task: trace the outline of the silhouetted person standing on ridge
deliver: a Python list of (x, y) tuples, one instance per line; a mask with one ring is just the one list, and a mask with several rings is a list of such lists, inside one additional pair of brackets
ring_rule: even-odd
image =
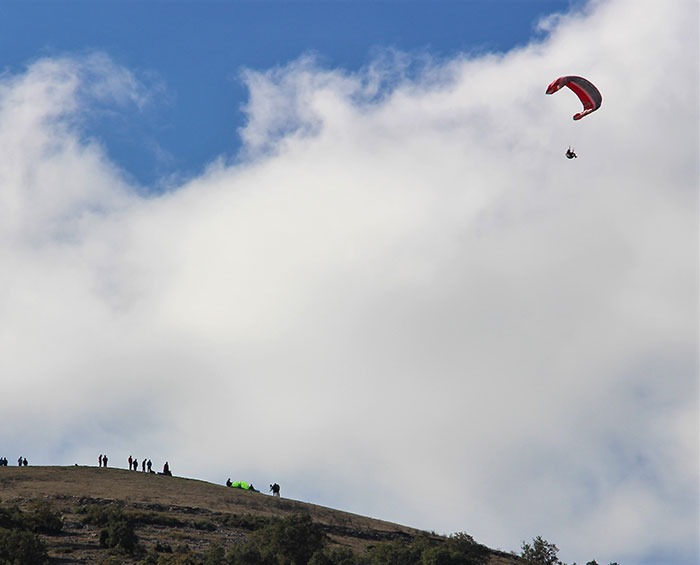
[(150, 459), (149, 459), (147, 463), (148, 472), (151, 473), (152, 465), (152, 463)]
[(133, 460), (131, 454), (128, 459), (129, 469), (130, 471), (133, 470), (133, 464), (132, 466)]
[(102, 454), (100, 454), (98, 460), (98, 467), (102, 467), (102, 456), (103, 458)]
[(103, 455), (103, 465), (106, 469), (107, 466), (108, 460), (107, 454)]
[(146, 470), (146, 461), (145, 457), (142, 461), (142, 472), (145, 472)]

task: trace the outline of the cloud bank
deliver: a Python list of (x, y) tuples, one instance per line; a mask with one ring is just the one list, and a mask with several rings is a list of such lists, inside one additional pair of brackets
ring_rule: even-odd
[[(215, 161), (199, 176), (165, 193), (144, 195), (95, 140), (80, 135), (96, 104), (141, 107), (149, 94), (130, 73), (103, 55), (35, 61), (23, 74), (0, 77), (0, 372), (3, 381), (1, 448), (45, 464), (93, 463), (106, 450), (115, 466), (131, 455), (169, 462), (175, 473), (220, 482), (232, 476), (260, 483), (279, 481), (288, 496), (438, 531), (467, 531), (483, 543), (512, 550), (537, 534), (557, 543), (565, 560), (695, 563), (698, 559), (698, 39), (696, 2), (644, 3), (620, 1), (592, 3), (585, 12), (547, 19), (545, 38), (515, 51), (423, 63), (417, 73), (406, 73), (400, 56), (386, 58), (359, 73), (318, 67), (311, 58), (244, 75), (250, 91), (242, 155)], [(604, 94), (602, 110), (574, 124), (579, 101), (568, 91), (545, 97), (548, 82), (565, 73), (588, 76)], [(573, 143), (581, 158), (568, 162), (562, 154)]]

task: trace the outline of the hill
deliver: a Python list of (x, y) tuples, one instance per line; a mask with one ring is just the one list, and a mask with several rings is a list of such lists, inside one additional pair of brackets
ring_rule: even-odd
[[(307, 515), (329, 540), (330, 547), (346, 547), (362, 555), (374, 545), (399, 540), (409, 543), (418, 538), (427, 538), (438, 544), (446, 538), (408, 527), (316, 505), (213, 484), (198, 480), (157, 475), (119, 469), (75, 466), (71, 467), (0, 467), (0, 508), (17, 508), (26, 512), (49, 508), (62, 516), (61, 532), (40, 533), (52, 563), (200, 563), (214, 545), (226, 550), (236, 544), (242, 544), (262, 525), (294, 516)], [(137, 555), (117, 553), (104, 547), (104, 525), (89, 517), (99, 510), (114, 507), (130, 518), (138, 535), (139, 551)], [(516, 557), (473, 543), (475, 561), (490, 565), (505, 565), (521, 562)], [(148, 562), (144, 556), (152, 556)]]

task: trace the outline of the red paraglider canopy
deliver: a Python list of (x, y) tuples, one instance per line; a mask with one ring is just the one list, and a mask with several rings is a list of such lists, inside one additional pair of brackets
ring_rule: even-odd
[(589, 81), (583, 77), (575, 76), (564, 76), (558, 78), (549, 85), (546, 91), (547, 94), (552, 94), (565, 86), (572, 90), (582, 102), (584, 111), (578, 113), (573, 116), (573, 120), (579, 120), (583, 117), (597, 110), (602, 104), (602, 96), (598, 89)]

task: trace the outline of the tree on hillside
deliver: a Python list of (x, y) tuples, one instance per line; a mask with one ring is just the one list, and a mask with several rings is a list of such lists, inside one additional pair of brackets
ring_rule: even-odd
[(555, 544), (551, 543), (539, 536), (533, 539), (532, 544), (523, 542), (522, 545), (521, 557), (530, 562), (543, 565), (561, 565), (561, 561), (557, 557), (559, 550)]

